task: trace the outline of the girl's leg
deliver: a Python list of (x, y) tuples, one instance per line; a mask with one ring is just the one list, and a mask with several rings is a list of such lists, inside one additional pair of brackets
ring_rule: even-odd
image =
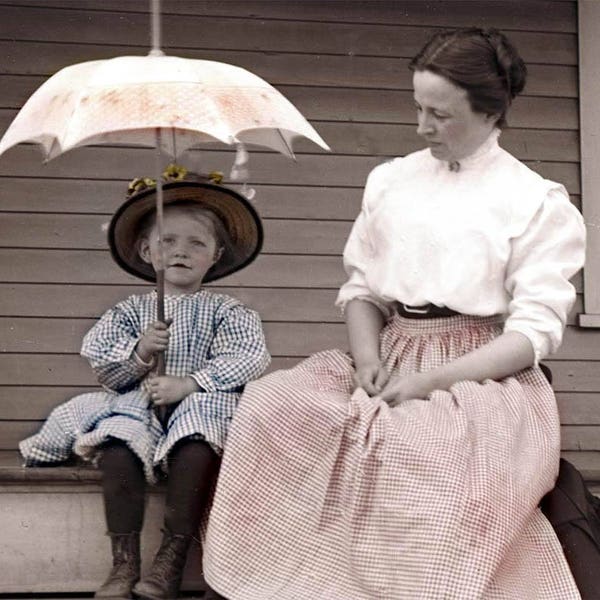
[(206, 503), (219, 468), (220, 459), (207, 442), (191, 438), (185, 438), (175, 446), (169, 457), (169, 475), (166, 501), (165, 522), (166, 528), (174, 534), (189, 535), (196, 535), (202, 514), (202, 510)]
[(143, 520), (145, 483), (142, 463), (123, 441), (113, 440), (104, 445), (99, 465), (102, 472), (102, 486), (108, 534), (111, 538), (113, 561), (113, 567), (108, 577), (95, 596), (99, 598), (129, 598), (133, 587), (139, 579), (140, 571), (140, 532)]
[(197, 531), (201, 517), (219, 468), (220, 459), (205, 441), (192, 438), (185, 438), (174, 447), (169, 457), (169, 471), (165, 515), (165, 528), (161, 546), (154, 560), (150, 573), (135, 586), (134, 592), (142, 598), (157, 600), (177, 597), (190, 543)]
[(115, 439), (104, 445), (99, 465), (102, 472), (102, 485), (106, 520), (108, 531), (115, 534), (125, 534), (133, 532), (140, 532), (143, 524), (145, 488), (145, 482), (143, 468), (141, 461), (128, 447), (124, 442)]

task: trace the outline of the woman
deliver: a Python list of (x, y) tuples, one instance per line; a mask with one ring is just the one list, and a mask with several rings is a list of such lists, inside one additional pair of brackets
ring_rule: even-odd
[(352, 357), (335, 350), (317, 354), (290, 370), (277, 372), (247, 386), (229, 438), (208, 531), (205, 564), (207, 580), (230, 600), (294, 599), (363, 600), (442, 598), (572, 599), (580, 598), (554, 532), (537, 507), (540, 499), (553, 485), (558, 469), (560, 434), (555, 398), (537, 363), (558, 348), (575, 293), (568, 279), (583, 266), (585, 229), (563, 186), (540, 177), (497, 145), (510, 102), (525, 86), (526, 68), (513, 46), (496, 30), (469, 29), (436, 35), (411, 62), (418, 129), (428, 148), (377, 167), (368, 178), (361, 211), (343, 252), (348, 279), (339, 292), (338, 303), (345, 311)]

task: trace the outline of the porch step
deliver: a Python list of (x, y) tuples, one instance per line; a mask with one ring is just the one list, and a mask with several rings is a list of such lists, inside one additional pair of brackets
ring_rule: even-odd
[[(23, 468), (17, 451), (0, 451), (0, 562), (2, 574), (0, 578), (0, 598), (42, 598), (49, 593), (56, 594), (53, 598), (68, 597), (77, 594), (88, 597), (101, 585), (111, 567), (110, 541), (106, 534), (99, 471), (88, 465), (77, 465), (41, 468)], [(148, 488), (145, 522), (141, 540), (142, 558), (142, 573), (147, 569), (160, 543), (164, 504), (164, 484)], [(190, 551), (182, 585), (182, 597), (201, 598), (206, 588), (201, 569), (200, 545), (193, 543)]]

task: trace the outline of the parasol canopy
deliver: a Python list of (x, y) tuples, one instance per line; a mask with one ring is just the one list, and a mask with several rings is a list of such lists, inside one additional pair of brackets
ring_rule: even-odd
[(161, 129), (161, 149), (172, 157), (195, 145), (210, 142), (258, 144), (293, 158), (293, 141), (299, 137), (305, 137), (324, 149), (329, 150), (328, 146), (292, 103), (266, 81), (241, 67), (213, 61), (150, 54), (146, 56), (125, 56), (76, 64), (64, 68), (50, 78), (29, 98), (7, 130), (0, 142), (0, 155), (13, 146), (23, 142), (40, 143), (47, 161), (77, 146), (100, 144), (156, 145), (155, 129)]

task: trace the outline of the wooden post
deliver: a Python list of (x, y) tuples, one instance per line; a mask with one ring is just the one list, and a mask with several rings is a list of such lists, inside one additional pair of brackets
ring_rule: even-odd
[(580, 327), (600, 328), (600, 170), (597, 165), (600, 160), (600, 67), (598, 60), (600, 56), (600, 2), (596, 0), (579, 0), (578, 5), (580, 102), (581, 175), (582, 185), (582, 212), (586, 223), (587, 235), (587, 253), (584, 274), (584, 313), (579, 315), (579, 323)]

